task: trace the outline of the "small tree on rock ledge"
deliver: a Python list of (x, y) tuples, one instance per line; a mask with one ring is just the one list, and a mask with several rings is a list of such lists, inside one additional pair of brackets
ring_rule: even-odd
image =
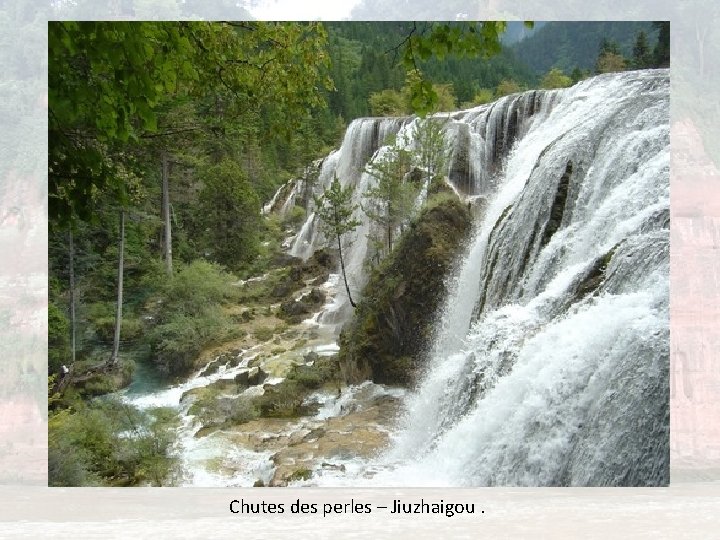
[(336, 175), (332, 183), (324, 192), (322, 196), (315, 198), (316, 208), (316, 215), (320, 220), (327, 234), (336, 239), (338, 248), (342, 274), (349, 301), (353, 308), (357, 307), (352, 298), (347, 279), (342, 248), (342, 235), (354, 231), (361, 223), (352, 217), (357, 205), (352, 204), (352, 189), (342, 187)]

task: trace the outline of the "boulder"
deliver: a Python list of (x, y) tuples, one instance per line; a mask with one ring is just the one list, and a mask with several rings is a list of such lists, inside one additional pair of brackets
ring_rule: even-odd
[(415, 374), (424, 362), (423, 354), (429, 347), (437, 311), (446, 295), (445, 279), (471, 229), (471, 214), (466, 205), (455, 195), (444, 190), (433, 196), (420, 214), (406, 230), (392, 253), (374, 269), (351, 321), (344, 327), (340, 337), (340, 364), (346, 383), (354, 384), (369, 378), (377, 383), (410, 385), (414, 382)]
[(259, 367), (253, 367), (247, 372), (248, 378), (248, 384), (251, 386), (262, 384), (268, 377), (268, 374)]

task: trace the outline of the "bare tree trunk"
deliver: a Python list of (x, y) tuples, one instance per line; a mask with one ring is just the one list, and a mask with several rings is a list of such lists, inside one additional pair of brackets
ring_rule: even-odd
[(74, 259), (74, 244), (72, 228), (69, 233), (69, 262), (70, 284), (70, 307), (71, 329), (71, 360), (74, 365), (76, 358), (76, 322), (75, 301), (76, 297), (75, 284)]
[(172, 277), (172, 241), (171, 218), (169, 192), (168, 163), (167, 154), (163, 150), (162, 157), (162, 207), (164, 227), (164, 255), (167, 275)]
[(116, 365), (118, 361), (122, 316), (123, 292), (123, 277), (124, 255), (125, 217), (124, 210), (120, 210), (120, 239), (118, 259), (118, 286), (117, 305), (115, 326), (113, 347), (113, 351), (109, 363), (111, 367)]
[(341, 265), (341, 269), (345, 286), (349, 301), (352, 307), (356, 309), (356, 305), (352, 298), (351, 294), (347, 280), (342, 250), (340, 235), (337, 235), (338, 246), (339, 250), (339, 256)]

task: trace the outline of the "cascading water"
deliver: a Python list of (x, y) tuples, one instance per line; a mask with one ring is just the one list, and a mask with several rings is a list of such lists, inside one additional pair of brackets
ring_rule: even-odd
[[(376, 458), (333, 457), (331, 463), (316, 462), (310, 485), (663, 485), (669, 481), (669, 330), (668, 325), (669, 225), (669, 81), (667, 69), (598, 76), (565, 90), (525, 92), (483, 106), (445, 115), (445, 136), (452, 149), (448, 179), (455, 192), (471, 201), (479, 199), (473, 234), (448, 283), (448, 298), (438, 318), (427, 367), (412, 393), (367, 383), (338, 393), (325, 390), (312, 398), (321, 405), (316, 415), (277, 426), (263, 423), (272, 433), (251, 433), (221, 429), (200, 437), (201, 422), (191, 414), (194, 392), (250, 371), (250, 362), (265, 352), (269, 366), (276, 361), (271, 342), (241, 352), (208, 375), (209, 366), (186, 382), (154, 392), (124, 397), (141, 408), (161, 404), (176, 408), (183, 417), (175, 450), (183, 468), (180, 483), (198, 485), (251, 485), (258, 479), (268, 482), (277, 472), (275, 458), (283, 440), (308, 441), (303, 454), (286, 453), (285, 460), (316, 455), (314, 438), (326, 422), (348, 419), (334, 428), (354, 438), (360, 416), (350, 418), (357, 407), (373, 407), (387, 398), (402, 399), (404, 412), (391, 435), (391, 445)], [(349, 126), (341, 148), (312, 166), (319, 172), (285, 185), (264, 211), (286, 212), (299, 201), (308, 201), (307, 217), (289, 252), (306, 260), (324, 241), (313, 210), (312, 193), (320, 194), (336, 175), (344, 186), (353, 186), (353, 201), (359, 204), (374, 180), (364, 171), (368, 161), (388, 150), (382, 145), (390, 134), (411, 149), (418, 119), (358, 119)], [(305, 354), (327, 355), (337, 351), (336, 330), (349, 314), (338, 274), (322, 285), (328, 302), (301, 326), (310, 341), (290, 353), (305, 363)], [(346, 265), (351, 288), (359, 293), (365, 283), (369, 225), (364, 221), (348, 244)], [(283, 378), (273, 377), (243, 392), (257, 395)], [(238, 398), (223, 392), (219, 399)]]
[[(360, 205), (368, 188), (371, 184), (372, 178), (365, 170), (366, 165), (376, 153), (382, 149), (383, 145), (388, 138), (397, 134), (410, 120), (401, 118), (361, 118), (353, 121), (348, 128), (340, 148), (329, 155), (323, 162), (315, 183), (307, 187), (319, 196), (331, 183), (336, 175), (343, 188), (353, 187), (352, 204), (357, 207), (354, 217), (362, 224), (348, 238), (344, 239), (345, 265), (350, 288), (355, 294), (359, 294), (366, 282), (366, 274), (364, 265), (368, 248), (369, 223), (362, 212)], [(308, 197), (308, 216), (292, 244), (289, 254), (306, 260), (325, 241), (319, 222), (314, 211), (314, 203), (312, 197)], [(348, 301), (345, 291), (341, 290), (337, 295), (334, 303), (323, 316), (323, 322), (339, 324), (347, 318), (347, 309)]]
[[(449, 288), (451, 292), (437, 326), (437, 334), (426, 372), (405, 402), (405, 416), (389, 450), (371, 463), (357, 464), (356, 475), (324, 479), (321, 483), (370, 483), (374, 485), (660, 485), (669, 483), (669, 79), (667, 69), (596, 76), (567, 90), (511, 96), (486, 107), (455, 114), (454, 120), (469, 127), (455, 129), (469, 149), (463, 182), (454, 184), (467, 194), (493, 193)], [(455, 174), (462, 170), (463, 154), (455, 150)], [(369, 469), (376, 472), (370, 481), (363, 479)]]

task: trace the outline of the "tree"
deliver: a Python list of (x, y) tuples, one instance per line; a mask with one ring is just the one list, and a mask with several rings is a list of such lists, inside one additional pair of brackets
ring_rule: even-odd
[(71, 343), (71, 361), (73, 365), (76, 360), (76, 297), (75, 274), (75, 270), (74, 266), (75, 260), (75, 254), (73, 234), (72, 229), (69, 232), (69, 276), (70, 280), (69, 284), (70, 304), (70, 321)]
[(120, 210), (120, 235), (118, 251), (118, 267), (117, 290), (117, 299), (116, 314), (114, 336), (112, 353), (108, 362), (108, 366), (112, 367), (117, 365), (119, 358), (119, 350), (122, 320), (123, 294), (124, 262), (125, 240), (125, 210)]
[(252, 262), (258, 252), (258, 233), (261, 221), (259, 199), (242, 168), (236, 162), (226, 159), (217, 165), (210, 166), (200, 173), (200, 177), (204, 185), (199, 195), (199, 209), (204, 230), (204, 243), (213, 260), (230, 268), (240, 268)]
[(571, 81), (572, 79), (572, 85), (586, 78), (590, 75), (589, 71), (582, 70), (578, 67), (574, 67), (570, 75)]
[(619, 44), (615, 41), (604, 38), (601, 43), (599, 52), (595, 67), (595, 72), (599, 74), (605, 73), (622, 71), (626, 69), (626, 61), (621, 52)]
[(464, 108), (468, 108), (477, 106), (491, 102), (495, 99), (495, 95), (494, 91), (490, 88), (479, 88), (475, 93), (473, 99), (469, 102), (465, 103), (462, 105)]
[(164, 256), (167, 276), (172, 278), (172, 241), (171, 218), (169, 190), (169, 181), (168, 158), (164, 151), (161, 156), (162, 194), (162, 206), (164, 234)]
[(645, 32), (641, 30), (637, 35), (633, 50), (632, 65), (634, 68), (641, 69), (653, 66), (654, 60), (647, 40), (647, 36)]
[(425, 119), (419, 119), (414, 126), (413, 135), (420, 165), (424, 173), (427, 187), (434, 180), (446, 176), (452, 151), (445, 138), (445, 127), (448, 117), (430, 117)]
[(372, 93), (368, 100), (370, 111), (373, 116), (402, 116), (407, 114), (406, 103), (403, 94), (399, 91), (391, 89), (386, 89), (379, 92)]
[[(658, 40), (653, 52), (655, 67), (668, 67), (670, 64), (670, 21), (660, 21), (652, 23), (658, 30)], [(701, 49), (700, 53), (700, 57), (703, 57)]]
[(519, 92), (522, 90), (518, 83), (512, 80), (505, 79), (497, 86), (496, 91), (496, 97), (500, 97), (511, 94)]
[(349, 187), (344, 189), (336, 175), (331, 184), (324, 192), (322, 196), (315, 198), (316, 210), (316, 215), (322, 224), (327, 234), (336, 239), (344, 283), (350, 304), (354, 309), (356, 305), (352, 298), (350, 289), (348, 284), (342, 246), (342, 236), (353, 231), (360, 225), (359, 221), (352, 217), (358, 206), (352, 203), (353, 188)]
[(419, 28), (417, 23), (413, 23), (413, 27), (403, 41), (396, 49), (403, 48), (402, 57), (404, 65), (409, 74), (414, 72), (420, 75), (410, 82), (410, 103), (413, 110), (422, 116), (437, 109), (439, 98), (438, 92), (431, 82), (425, 79), (420, 68), (420, 63), (436, 57), (441, 60), (450, 55), (457, 57), (480, 57), (488, 58), (501, 52), (502, 48), (500, 37), (507, 27), (507, 22), (484, 22), (459, 24), (455, 23), (435, 23)]
[(405, 182), (405, 178), (411, 167), (411, 153), (394, 141), (376, 156), (368, 165), (365, 172), (373, 177), (376, 181), (375, 185), (366, 191), (367, 202), (363, 207), (364, 212), (383, 229), (386, 241), (387, 253), (392, 252), (394, 233), (407, 218), (412, 210), (414, 190), (410, 184)]
[(610, 52), (602, 52), (598, 58), (596, 68), (596, 72), (600, 74), (605, 73), (624, 71), (626, 67), (626, 62), (623, 56)]
[(558, 68), (552, 68), (543, 78), (540, 84), (542, 88), (548, 89), (563, 88), (571, 86), (573, 82), (571, 78), (566, 75)]
[(98, 191), (110, 192), (121, 204), (127, 200), (127, 188), (117, 172), (121, 164), (130, 169), (134, 164), (127, 154), (128, 146), (145, 138), (174, 133), (172, 128), (161, 134), (158, 129), (158, 111), (168, 100), (189, 97), (211, 96), (223, 106), (215, 109), (223, 117), (241, 117), (247, 122), (261, 112), (273, 135), (287, 136), (310, 109), (325, 102), (322, 90), (333, 88), (327, 75), (328, 59), (325, 49), (326, 35), (322, 24), (309, 24), (250, 22), (227, 23), (193, 22), (68, 22), (50, 22), (48, 27), (49, 53), (49, 219), (67, 223), (74, 214), (87, 221), (93, 214)]

